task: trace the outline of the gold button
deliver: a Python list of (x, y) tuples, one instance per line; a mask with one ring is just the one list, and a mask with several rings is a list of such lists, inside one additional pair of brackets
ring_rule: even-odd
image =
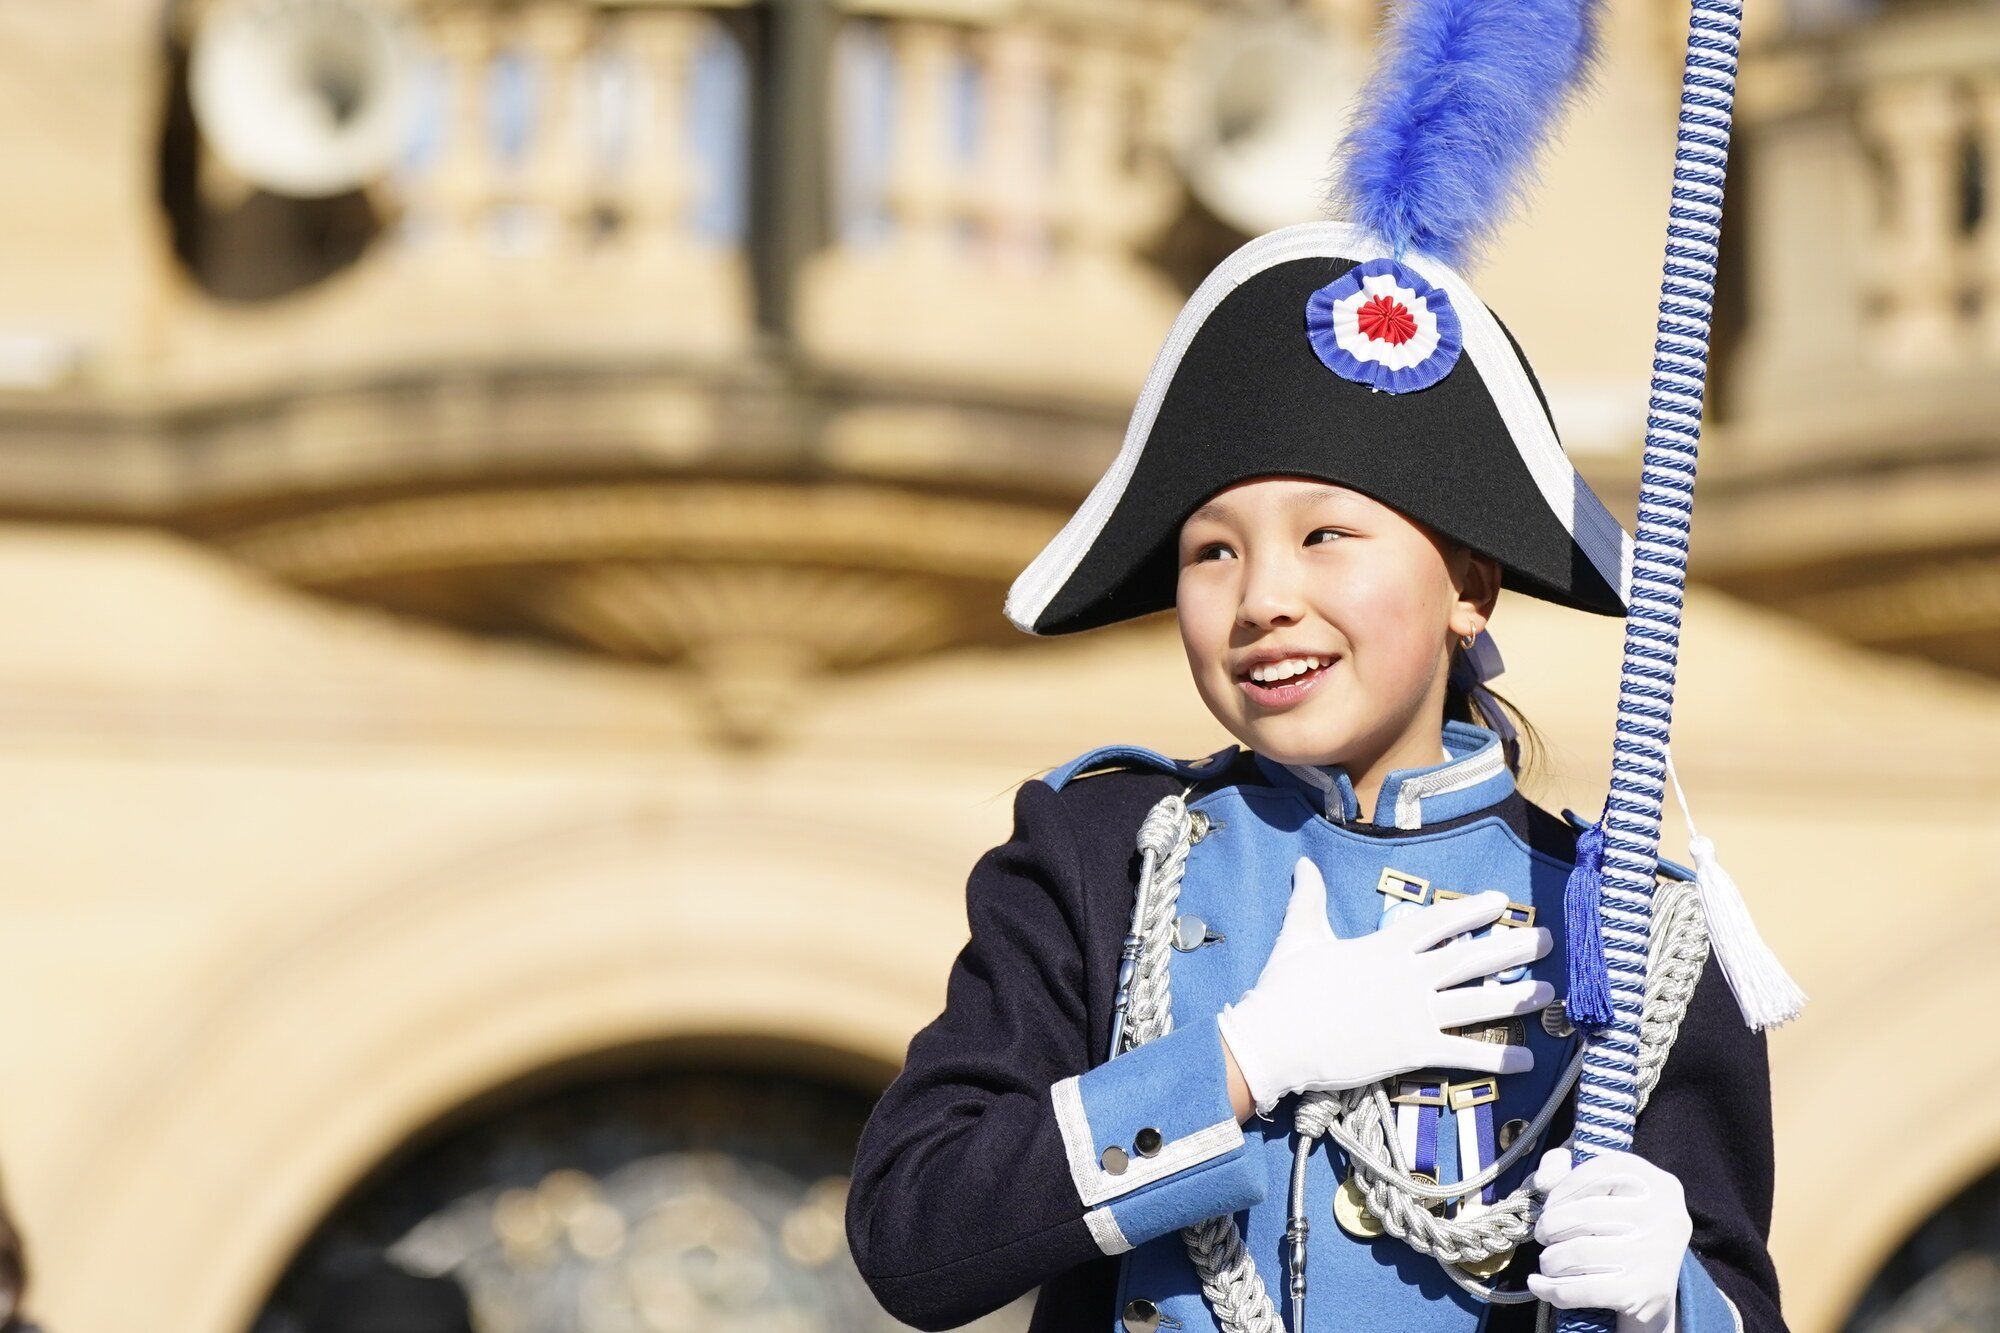
[(1155, 1156), (1161, 1149), (1164, 1140), (1160, 1131), (1152, 1127), (1146, 1127), (1138, 1131), (1134, 1140), (1134, 1147), (1140, 1156), (1149, 1158)]
[(1455, 1266), (1467, 1273), (1484, 1280), (1489, 1280), (1500, 1274), (1510, 1263), (1515, 1252), (1510, 1249), (1490, 1255), (1486, 1259), (1460, 1261)]
[(1361, 1239), (1370, 1239), (1386, 1234), (1383, 1225), (1367, 1207), (1365, 1194), (1357, 1178), (1350, 1174), (1334, 1197), (1333, 1213), (1343, 1232)]
[(1129, 1163), (1129, 1156), (1123, 1148), (1113, 1145), (1103, 1150), (1100, 1159), (1100, 1165), (1107, 1172), (1114, 1175), (1120, 1175), (1124, 1173)]

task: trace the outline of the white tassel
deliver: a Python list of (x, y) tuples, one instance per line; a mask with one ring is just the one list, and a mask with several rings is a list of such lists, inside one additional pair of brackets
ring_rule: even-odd
[(1666, 754), (1668, 772), (1690, 834), (1689, 848), (1696, 869), (1698, 894), (1711, 938), (1711, 946), (1748, 1026), (1755, 1031), (1784, 1024), (1798, 1016), (1807, 998), (1760, 935), (1736, 883), (1720, 863), (1713, 842), (1696, 829), (1668, 747)]

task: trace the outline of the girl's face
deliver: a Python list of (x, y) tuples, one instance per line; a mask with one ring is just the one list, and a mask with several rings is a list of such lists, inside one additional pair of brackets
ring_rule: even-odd
[(1498, 565), (1359, 492), (1310, 479), (1262, 476), (1224, 488), (1187, 519), (1180, 532), (1177, 607), (1181, 635), (1198, 691), (1214, 715), (1244, 744), (1280, 762), (1300, 764), (1372, 763), (1414, 738), (1435, 751), (1451, 648), (1459, 637), (1483, 629), (1499, 590)]

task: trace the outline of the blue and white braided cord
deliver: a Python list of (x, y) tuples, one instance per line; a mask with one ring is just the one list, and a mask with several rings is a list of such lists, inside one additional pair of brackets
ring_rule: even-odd
[[(1636, 1117), (1640, 1021), (1665, 781), (1665, 749), (1669, 738), (1742, 10), (1741, 0), (1693, 0), (1690, 19), (1639, 499), (1609, 794), (1606, 803), (1601, 925), (1613, 1019), (1590, 1037), (1577, 1097), (1574, 1145), (1578, 1159), (1631, 1148)], [(1603, 1311), (1569, 1311), (1558, 1322), (1562, 1333), (1615, 1333), (1616, 1319)]]

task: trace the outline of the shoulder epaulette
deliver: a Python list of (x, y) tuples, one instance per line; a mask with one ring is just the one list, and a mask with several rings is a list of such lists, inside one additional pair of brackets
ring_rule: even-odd
[(1222, 771), (1239, 751), (1233, 744), (1200, 760), (1176, 760), (1138, 745), (1114, 744), (1095, 748), (1060, 766), (1039, 779), (1058, 792), (1072, 779), (1102, 771), (1141, 768), (1173, 773), (1190, 782), (1204, 780)]

